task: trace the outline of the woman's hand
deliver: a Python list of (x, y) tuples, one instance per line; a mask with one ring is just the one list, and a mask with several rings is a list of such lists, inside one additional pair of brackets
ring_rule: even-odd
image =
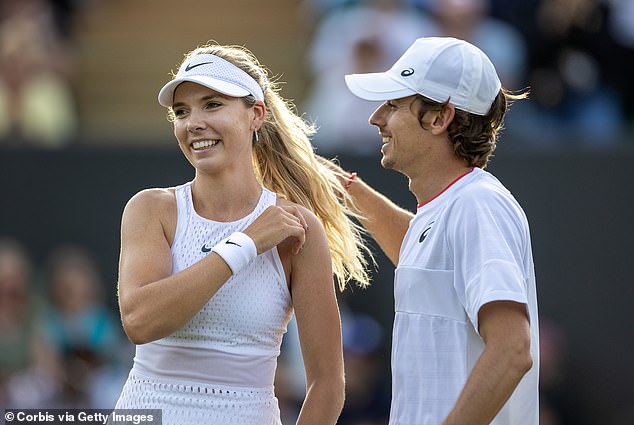
[(299, 208), (292, 204), (286, 202), (282, 204), (268, 207), (256, 220), (242, 232), (252, 238), (256, 246), (258, 255), (269, 250), (282, 242), (288, 238), (294, 238), (292, 253), (297, 254), (301, 251), (306, 239), (306, 232), (308, 228), (306, 221)]

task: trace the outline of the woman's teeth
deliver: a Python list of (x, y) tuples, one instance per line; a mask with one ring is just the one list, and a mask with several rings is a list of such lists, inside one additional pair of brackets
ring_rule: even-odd
[(208, 148), (214, 146), (218, 143), (218, 140), (204, 140), (202, 141), (197, 141), (193, 143), (192, 144), (193, 149), (196, 150), (200, 150)]

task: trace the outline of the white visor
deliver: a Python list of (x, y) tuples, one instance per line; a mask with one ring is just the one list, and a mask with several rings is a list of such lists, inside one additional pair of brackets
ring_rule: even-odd
[(252, 95), (258, 100), (264, 101), (264, 95), (261, 87), (249, 74), (231, 63), (217, 56), (209, 54), (194, 55), (183, 63), (174, 79), (167, 83), (159, 92), (158, 101), (162, 106), (172, 107), (174, 92), (178, 85), (186, 81), (196, 83), (204, 86), (226, 95), (234, 97), (241, 97)]

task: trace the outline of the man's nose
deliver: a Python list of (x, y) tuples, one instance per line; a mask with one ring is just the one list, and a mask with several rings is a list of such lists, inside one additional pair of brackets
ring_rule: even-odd
[(384, 120), (385, 112), (385, 104), (383, 104), (377, 108), (370, 117), (368, 122), (372, 125), (379, 127), (383, 126), (385, 123), (385, 118)]

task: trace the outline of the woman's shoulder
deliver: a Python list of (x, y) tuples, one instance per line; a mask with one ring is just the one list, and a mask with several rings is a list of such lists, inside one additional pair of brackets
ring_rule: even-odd
[(167, 239), (170, 244), (173, 240), (173, 236), (175, 233), (178, 212), (175, 192), (175, 188), (154, 188), (142, 190), (131, 197), (124, 209), (122, 216), (122, 234), (131, 235), (138, 238), (146, 237), (154, 232), (161, 232)]
[(316, 214), (308, 208), (302, 205), (290, 201), (284, 198), (278, 197), (277, 204), (278, 207), (297, 208), (299, 212), (302, 216), (307, 226), (306, 233), (306, 242), (301, 253), (305, 255), (293, 256), (294, 260), (309, 255), (316, 255), (319, 253), (328, 253), (328, 247), (327, 236), (324, 224)]
[(276, 205), (282, 207), (293, 207), (297, 208), (304, 218), (309, 222), (317, 222), (321, 223), (313, 211), (308, 208), (301, 205), (288, 200), (278, 194), (276, 202)]
[(170, 187), (168, 188), (154, 188), (144, 189), (138, 192), (130, 198), (125, 208), (126, 211), (138, 211), (153, 212), (168, 211), (176, 206), (175, 187)]

